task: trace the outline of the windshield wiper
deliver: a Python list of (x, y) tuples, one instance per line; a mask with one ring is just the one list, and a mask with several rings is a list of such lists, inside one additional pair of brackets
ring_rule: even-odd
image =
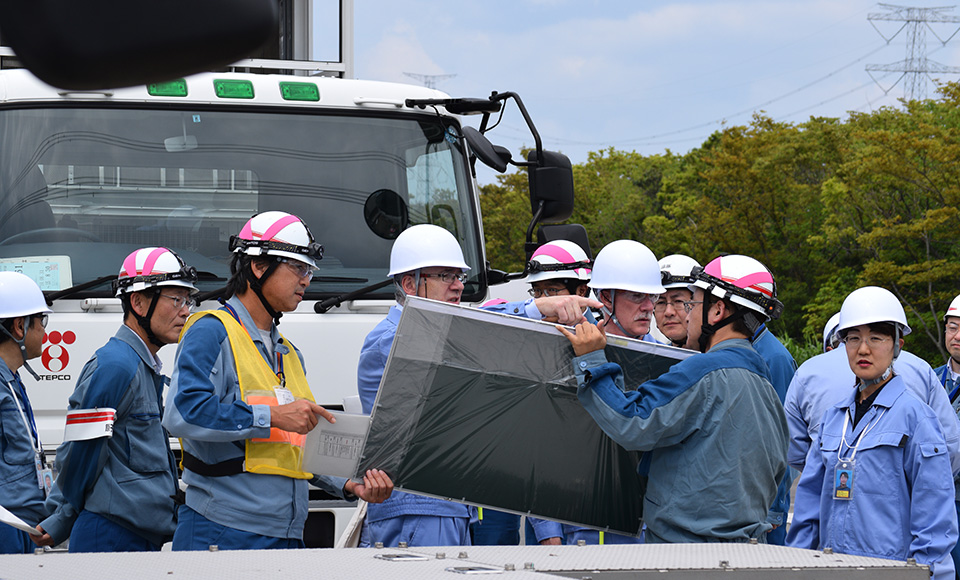
[[(381, 288), (392, 281), (391, 279), (373, 286), (366, 287), (351, 293), (326, 300), (315, 305), (315, 311), (319, 313), (323, 313), (335, 306), (339, 306), (340, 303), (354, 298), (359, 295)], [(312, 282), (331, 283), (351, 283), (355, 284), (367, 282), (368, 278), (344, 277), (335, 277), (321, 276), (323, 277), (313, 277)], [(201, 293), (198, 297), (198, 303), (212, 299), (221, 297), (226, 289), (225, 286), (205, 293)], [(321, 305), (330, 304), (321, 310)]]
[(333, 283), (335, 282), (357, 284), (368, 282), (368, 278), (345, 277), (317, 276), (312, 278), (312, 282)]
[(105, 276), (55, 292), (44, 293), (45, 299), (48, 305), (52, 305), (54, 301), (103, 284), (115, 280), (118, 276), (114, 274)]
[(345, 302), (375, 291), (385, 287), (393, 283), (394, 279), (388, 279), (373, 285), (365, 287), (343, 295), (340, 295), (315, 303), (314, 309), (316, 313), (323, 314)]

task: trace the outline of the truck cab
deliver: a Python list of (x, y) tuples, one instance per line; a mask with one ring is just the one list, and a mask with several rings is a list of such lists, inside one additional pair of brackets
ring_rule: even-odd
[[(140, 246), (170, 247), (199, 272), (200, 309), (214, 308), (229, 276), (229, 240), (253, 214), (277, 209), (302, 217), (324, 248), (323, 259), (298, 310), (284, 315), (279, 328), (303, 353), (316, 402), (328, 408), (341, 410), (345, 399), (356, 396), (356, 366), (364, 336), (384, 317), (393, 301), (393, 288), (386, 276), (393, 239), (408, 226), (427, 223), (441, 226), (455, 235), (471, 268), (462, 300), (475, 303), (485, 298), (490, 272), (486, 269), (478, 194), (467, 135), (500, 162), (510, 155), (494, 148), (446, 107), (464, 111), (472, 106), (425, 87), (335, 78), (241, 72), (204, 73), (160, 83), (100, 91), (66, 91), (49, 86), (25, 70), (3, 70), (0, 81), (0, 270), (20, 271), (37, 281), (53, 308), (40, 359), (33, 363), (40, 381), (24, 376), (34, 406), (41, 439), (49, 451), (62, 443), (65, 409), (83, 365), (122, 324), (121, 304), (110, 287), (125, 256)], [(159, 350), (167, 374), (171, 373), (176, 347), (171, 345)]]

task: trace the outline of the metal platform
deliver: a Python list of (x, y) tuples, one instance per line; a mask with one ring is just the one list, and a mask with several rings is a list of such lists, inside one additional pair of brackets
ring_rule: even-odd
[(499, 547), (491, 546), (394, 549), (345, 549), (87, 554), (43, 553), (31, 555), (0, 556), (0, 580), (160, 580), (199, 579), (248, 580), (312, 578), (337, 579), (360, 578), (411, 580), (456, 579), (464, 575), (498, 575), (514, 580), (544, 580), (557, 577), (602, 580), (654, 577), (676, 580), (715, 577), (727, 580), (771, 578), (810, 579), (925, 579), (930, 576), (927, 567), (910, 563), (763, 545), (733, 544), (688, 544), (680, 545), (536, 546)]

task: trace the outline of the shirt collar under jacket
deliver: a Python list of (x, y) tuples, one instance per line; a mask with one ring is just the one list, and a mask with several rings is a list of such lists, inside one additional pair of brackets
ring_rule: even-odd
[(4, 360), (0, 357), (0, 380), (5, 384), (9, 383), (12, 381), (14, 381), (17, 375), (9, 368)]
[(755, 350), (749, 340), (738, 338), (733, 338), (721, 341), (713, 345), (707, 352), (729, 348), (750, 348), (751, 350)]
[[(257, 331), (252, 332), (248, 331), (248, 333), (261, 352), (273, 367), (275, 364), (274, 357), (268, 355), (271, 351), (284, 355), (290, 352), (286, 345), (279, 344), (280, 334), (276, 324), (271, 323), (270, 334), (270, 338), (273, 343), (273, 349), (268, 349), (263, 340), (261, 333)], [(247, 329), (257, 329), (257, 327), (248, 311), (237, 296), (232, 296), (226, 303), (233, 308), (239, 318), (242, 325)]]
[(142, 339), (135, 331), (125, 324), (120, 327), (120, 328), (115, 336), (120, 340), (130, 345), (140, 357), (144, 363), (153, 368), (157, 374), (162, 374), (162, 362), (158, 356), (151, 353)]
[[(888, 383), (880, 390), (879, 394), (873, 402), (873, 406), (889, 409), (900, 395), (905, 391), (905, 385), (902, 378), (898, 375), (894, 374)], [(851, 393), (834, 407), (848, 409), (852, 417), (856, 409), (856, 397), (859, 392), (855, 387), (851, 387)]]

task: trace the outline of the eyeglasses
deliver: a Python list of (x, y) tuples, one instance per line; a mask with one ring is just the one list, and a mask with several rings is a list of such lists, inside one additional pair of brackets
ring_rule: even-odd
[(641, 304), (647, 300), (651, 300), (651, 303), (655, 304), (659, 298), (659, 294), (651, 294), (639, 292), (625, 291), (617, 292), (617, 296), (623, 296), (623, 298), (629, 302), (636, 304)]
[(677, 312), (680, 312), (684, 307), (684, 301), (679, 299), (671, 301), (667, 301), (666, 299), (661, 299), (656, 302), (654, 306), (655, 311), (661, 313), (665, 311), (669, 305), (671, 307)]
[(947, 334), (957, 334), (960, 330), (960, 323), (953, 322), (946, 324), (945, 329)]
[(692, 300), (688, 301), (683, 301), (683, 306), (684, 312), (688, 314), (692, 312), (696, 304), (703, 304), (705, 301), (695, 301)]
[(159, 296), (172, 300), (175, 308), (178, 310), (182, 309), (186, 306), (193, 310), (197, 302), (190, 296), (180, 295), (173, 296), (160, 293)]
[(455, 280), (462, 283), (466, 281), (468, 277), (467, 274), (460, 272), (445, 271), (435, 274), (420, 273), (422, 278), (439, 278), (443, 284), (452, 284)]
[(46, 328), (49, 318), (48, 314), (37, 314), (32, 317), (33, 320), (38, 320), (41, 328)]
[[(875, 335), (871, 335), (866, 338), (867, 345), (872, 349), (880, 348), (887, 342), (892, 340), (890, 336)], [(851, 348), (858, 348), (863, 341), (863, 337), (856, 335), (847, 335), (842, 341)]]
[(300, 261), (287, 258), (281, 258), (279, 261), (285, 264), (293, 270), (301, 278), (312, 279), (317, 268), (314, 267)]
[(567, 289), (562, 287), (560, 288), (553, 287), (549, 288), (532, 288), (528, 289), (528, 294), (535, 299), (546, 296), (549, 297), (554, 297), (560, 295), (562, 293), (567, 291)]

